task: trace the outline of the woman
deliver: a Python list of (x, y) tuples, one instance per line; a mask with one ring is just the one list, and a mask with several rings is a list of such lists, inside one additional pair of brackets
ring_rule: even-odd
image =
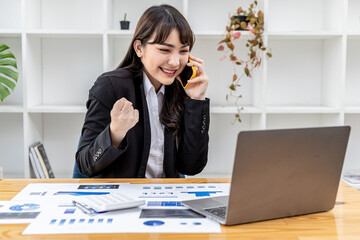
[[(144, 12), (137, 25), (131, 44), (125, 57), (116, 70), (102, 74), (90, 89), (87, 104), (88, 109), (82, 131), (82, 137), (76, 156), (76, 162), (80, 172), (90, 177), (122, 177), (126, 178), (145, 177), (150, 178), (169, 177), (179, 177), (179, 173), (189, 175), (200, 173), (207, 163), (209, 116), (209, 99), (205, 98), (209, 80), (205, 72), (202, 59), (189, 55), (194, 43), (194, 38), (191, 28), (183, 16), (174, 8), (168, 5), (152, 6)], [(186, 65), (193, 66), (197, 69), (197, 74), (186, 89), (182, 87), (178, 76)], [(192, 61), (188, 63), (189, 56)]]

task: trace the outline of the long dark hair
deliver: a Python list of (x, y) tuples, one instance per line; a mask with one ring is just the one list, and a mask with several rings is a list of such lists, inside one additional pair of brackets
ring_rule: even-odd
[[(139, 20), (134, 33), (131, 43), (123, 60), (117, 68), (127, 68), (141, 72), (143, 69), (143, 65), (140, 58), (137, 56), (133, 46), (135, 40), (140, 40), (143, 47), (148, 44), (149, 38), (155, 37), (151, 44), (156, 44), (165, 42), (168, 37), (173, 30), (177, 29), (180, 35), (180, 40), (182, 44), (188, 44), (190, 47), (190, 52), (194, 44), (195, 40), (194, 35), (187, 21), (179, 11), (173, 7), (165, 4), (158, 6), (152, 6), (145, 11)], [(184, 108), (184, 102), (187, 97), (185, 92), (176, 79), (171, 85), (166, 86), (166, 88), (163, 105), (160, 115), (160, 122), (166, 127), (171, 128), (175, 128), (175, 135), (180, 131)]]

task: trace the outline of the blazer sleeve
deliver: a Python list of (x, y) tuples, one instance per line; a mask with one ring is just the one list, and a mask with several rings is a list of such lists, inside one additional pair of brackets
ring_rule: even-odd
[(185, 100), (185, 105), (184, 116), (181, 135), (179, 140), (177, 154), (176, 167), (179, 172), (183, 174), (190, 175), (194, 175), (200, 173), (206, 165), (208, 157), (208, 149), (209, 135), (208, 135), (210, 119), (209, 114), (209, 107), (210, 101), (208, 98), (204, 100), (195, 100), (190, 98)]
[(124, 138), (118, 149), (113, 148), (111, 143), (110, 130), (109, 124), (111, 120), (110, 113), (113, 105), (116, 100), (110, 80), (105, 77), (99, 78), (95, 83), (93, 87), (90, 89), (89, 98), (87, 102), (87, 110), (81, 136), (81, 140), (79, 144), (79, 147), (76, 153), (76, 161), (79, 171), (83, 174), (90, 177), (96, 176), (104, 169), (113, 163), (127, 148), (127, 137)]

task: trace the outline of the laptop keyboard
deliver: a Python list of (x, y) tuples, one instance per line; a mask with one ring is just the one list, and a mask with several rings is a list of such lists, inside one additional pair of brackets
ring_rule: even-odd
[(203, 209), (206, 211), (214, 215), (222, 218), (225, 219), (227, 208), (227, 206), (221, 206), (223, 207), (218, 207)]

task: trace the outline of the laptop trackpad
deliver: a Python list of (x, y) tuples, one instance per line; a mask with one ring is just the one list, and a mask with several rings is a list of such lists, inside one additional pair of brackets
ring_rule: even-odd
[(187, 205), (197, 209), (211, 208), (214, 207), (226, 206), (228, 202), (228, 196), (220, 196), (222, 197), (217, 197), (205, 198), (193, 200), (183, 201), (184, 204)]

